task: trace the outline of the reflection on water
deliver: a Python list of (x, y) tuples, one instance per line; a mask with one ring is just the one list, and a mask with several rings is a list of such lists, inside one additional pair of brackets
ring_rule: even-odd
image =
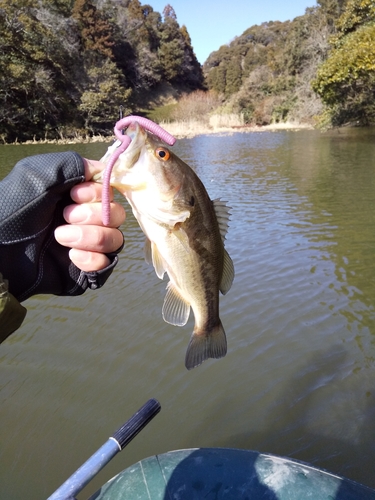
[[(212, 198), (225, 198), (232, 208), (232, 219), (226, 246), (235, 263), (236, 275), (232, 290), (221, 300), (221, 316), (228, 335), (228, 355), (220, 361), (210, 361), (188, 373), (184, 367), (184, 356), (193, 325), (192, 318), (184, 329), (164, 324), (160, 313), (166, 286), (143, 261), (143, 236), (129, 211), (124, 229), (126, 245), (112, 279), (101, 291), (73, 299), (41, 296), (27, 300), (28, 318), (20, 330), (0, 346), (1, 462), (0, 483), (4, 499), (45, 498), (80, 465), (120, 425), (150, 397), (159, 398), (163, 411), (87, 489), (84, 498), (121, 469), (144, 457), (174, 449), (207, 446), (239, 447), (292, 456), (374, 487), (375, 436), (374, 367), (375, 302), (374, 223), (375, 211), (374, 130), (348, 130), (326, 134), (311, 131), (203, 136), (178, 142), (174, 148), (200, 175)], [(20, 157), (46, 151), (53, 146), (2, 146), (0, 152), (3, 176)], [(73, 146), (80, 154), (98, 158), (105, 151), (105, 144)]]

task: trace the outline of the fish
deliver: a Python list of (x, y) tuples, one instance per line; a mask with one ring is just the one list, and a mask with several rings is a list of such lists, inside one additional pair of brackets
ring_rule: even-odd
[(112, 170), (109, 184), (125, 196), (146, 238), (145, 247), (145, 260), (153, 265), (156, 275), (162, 280), (166, 273), (169, 278), (162, 310), (162, 317), (167, 323), (177, 326), (186, 325), (192, 308), (194, 314), (195, 324), (185, 356), (185, 366), (189, 370), (199, 365), (209, 358), (223, 358), (227, 352), (227, 343), (225, 331), (219, 316), (219, 293), (225, 295), (231, 288), (234, 277), (234, 265), (224, 245), (229, 225), (229, 209), (221, 199), (211, 200), (204, 185), (194, 170), (169, 149), (166, 143), (134, 121), (130, 124), (125, 132), (131, 139), (130, 145), (119, 157)]

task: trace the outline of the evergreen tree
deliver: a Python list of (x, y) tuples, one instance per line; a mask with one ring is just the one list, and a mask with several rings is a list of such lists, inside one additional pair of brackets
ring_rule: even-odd
[(182, 82), (194, 89), (202, 88), (203, 80), (203, 75), (201, 67), (197, 60), (191, 45), (190, 37), (185, 26), (181, 28), (178, 23), (176, 14), (172, 6), (169, 4), (163, 9), (164, 21), (160, 28), (160, 44), (158, 53), (163, 72), (163, 75), (166, 80), (172, 82)]
[(90, 0), (75, 0), (72, 11), (72, 17), (77, 21), (81, 34), (81, 46), (84, 51), (88, 51), (95, 52), (101, 55), (109, 58), (113, 58), (112, 48), (114, 44), (112, 37), (112, 32), (110, 24), (103, 17), (100, 12)]
[(181, 36), (179, 27), (174, 9), (168, 4), (164, 9), (163, 13), (164, 17), (164, 21), (161, 26), (160, 33), (160, 45), (158, 51), (159, 57), (163, 71), (163, 75), (167, 81), (177, 80), (180, 73), (184, 58), (184, 45)]
[(200, 89), (204, 88), (204, 78), (202, 68), (198, 61), (192, 46), (191, 39), (187, 29), (185, 25), (180, 28), (180, 32), (184, 42), (184, 59), (183, 61), (181, 78), (193, 89)]

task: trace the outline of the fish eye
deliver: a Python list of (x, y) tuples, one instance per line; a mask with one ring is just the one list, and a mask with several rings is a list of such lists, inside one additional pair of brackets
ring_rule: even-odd
[(155, 155), (160, 159), (163, 161), (167, 161), (170, 157), (170, 153), (168, 150), (168, 149), (160, 147), (155, 150)]

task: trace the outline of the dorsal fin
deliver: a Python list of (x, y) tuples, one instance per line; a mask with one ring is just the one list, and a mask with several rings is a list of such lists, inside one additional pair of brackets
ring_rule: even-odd
[(220, 199), (216, 199), (212, 201), (218, 222), (221, 236), (223, 241), (225, 240), (229, 225), (230, 217), (230, 211), (229, 213), (230, 207), (226, 206), (226, 202)]

